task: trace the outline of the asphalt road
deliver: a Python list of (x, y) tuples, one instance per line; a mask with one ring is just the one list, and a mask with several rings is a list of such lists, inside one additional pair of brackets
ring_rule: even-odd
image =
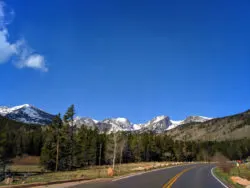
[(169, 187), (176, 188), (225, 188), (219, 181), (215, 179), (211, 173), (211, 169), (215, 166), (211, 164), (196, 164), (194, 165), (189, 165), (174, 167), (146, 173), (144, 174), (128, 177), (126, 178), (99, 182), (85, 183), (74, 187), (77, 188), (132, 188), (136, 187), (141, 188), (171, 188)]

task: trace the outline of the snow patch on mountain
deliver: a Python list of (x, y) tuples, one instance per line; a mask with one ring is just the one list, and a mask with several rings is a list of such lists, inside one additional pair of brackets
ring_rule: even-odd
[(102, 121), (102, 123), (104, 123), (112, 125), (111, 130), (112, 132), (121, 131), (130, 131), (134, 128), (133, 127), (129, 120), (125, 118), (120, 118), (120, 117), (118, 118), (109, 118)]
[(176, 121), (174, 120), (170, 120), (171, 124), (175, 125), (179, 125), (183, 123), (183, 120)]
[(32, 105), (27, 104), (22, 105), (13, 107), (10, 107), (10, 108), (6, 106), (0, 106), (0, 113), (2, 116), (6, 116), (5, 115), (13, 112), (19, 109), (31, 106)]
[(173, 120), (170, 120), (170, 124), (171, 123), (167, 129), (165, 130), (170, 130), (177, 127), (178, 126), (184, 123), (183, 122), (182, 120), (177, 121)]
[(92, 120), (96, 123), (98, 123), (100, 121), (93, 119)]
[(116, 121), (123, 123), (127, 123), (129, 121), (125, 118), (118, 117), (117, 119), (116, 117)]
[(202, 116), (188, 116), (184, 121), (183, 119), (183, 124), (186, 123), (192, 123), (196, 122), (199, 123), (207, 121), (213, 119), (208, 117)]
[(132, 128), (133, 126), (133, 130), (139, 130), (143, 128), (144, 124), (133, 124)]

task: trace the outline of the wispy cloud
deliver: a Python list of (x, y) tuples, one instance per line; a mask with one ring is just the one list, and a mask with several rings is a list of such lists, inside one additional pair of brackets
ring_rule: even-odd
[(18, 61), (16, 65), (20, 68), (31, 68), (43, 71), (43, 72), (47, 72), (48, 70), (47, 66), (46, 68), (45, 60), (44, 56), (41, 55), (37, 53), (32, 53), (27, 50), (27, 47), (22, 47), (21, 50), (21, 52), (19, 52), (20, 56), (20, 60)]
[(19, 68), (30, 68), (46, 72), (48, 71), (45, 60), (44, 56), (38, 53), (35, 53), (34, 51), (27, 43), (24, 39), (21, 39), (14, 42), (10, 42), (9, 39), (9, 35), (7, 27), (8, 23), (9, 25), (13, 19), (14, 15), (14, 11), (9, 9), (7, 9), (7, 5), (2, 1), (0, 1), (0, 64), (5, 63), (11, 60), (13, 60), (15, 65)]
[[(7, 37), (8, 35), (8, 31), (6, 29), (2, 29), (1, 31), (0, 29), (0, 63), (3, 63), (9, 60), (11, 56), (15, 55), (16, 53), (16, 45), (14, 42), (13, 44), (9, 42)], [(1, 10), (0, 13), (1, 15)]]
[(18, 55), (18, 59), (16, 62), (16, 66), (19, 68), (31, 68), (43, 71), (43, 72), (47, 72), (48, 70), (47, 66), (46, 68), (45, 60), (44, 56), (34, 52), (34, 50), (30, 48), (27, 44), (27, 42), (23, 39), (24, 40), (19, 40), (16, 44), (16, 50)]

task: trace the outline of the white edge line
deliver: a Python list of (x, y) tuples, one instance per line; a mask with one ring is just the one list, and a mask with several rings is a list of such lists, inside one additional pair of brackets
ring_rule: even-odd
[(213, 167), (211, 170), (211, 173), (214, 178), (222, 185), (226, 188), (228, 188), (225, 184), (214, 175), (213, 170), (217, 167)]
[(179, 165), (167, 167), (158, 169), (156, 169), (149, 171), (138, 173), (135, 174), (122, 177), (112, 180), (113, 182), (118, 181), (124, 179), (126, 179), (132, 177), (137, 176), (148, 173), (152, 172), (157, 171), (168, 169), (182, 166), (191, 165), (193, 164), (185, 164), (183, 165)]

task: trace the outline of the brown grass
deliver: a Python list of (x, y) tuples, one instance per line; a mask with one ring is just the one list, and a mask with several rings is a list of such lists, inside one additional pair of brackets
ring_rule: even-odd
[(40, 172), (45, 171), (42, 169), (44, 168), (38, 165), (10, 165), (6, 167), (11, 171), (18, 172)]
[(18, 157), (14, 158), (11, 160), (13, 165), (39, 165), (40, 161), (40, 157), (38, 156), (24, 156), (22, 157)]

